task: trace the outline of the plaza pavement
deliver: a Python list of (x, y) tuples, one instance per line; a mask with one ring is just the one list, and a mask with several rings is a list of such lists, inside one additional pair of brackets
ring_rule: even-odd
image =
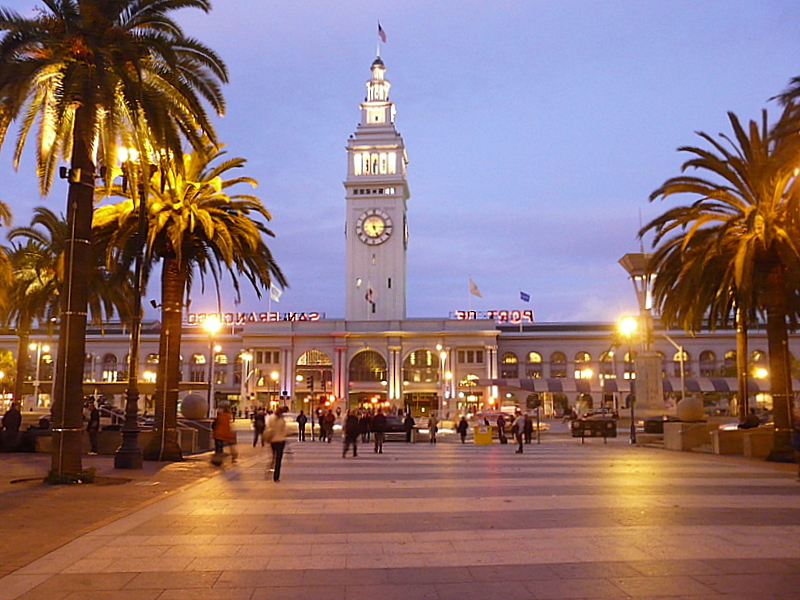
[[(127, 499), (130, 505), (88, 527), (77, 523), (74, 538), (0, 578), (0, 600), (114, 600), (294, 599), (379, 600), (594, 599), (788, 600), (800, 598), (800, 490), (795, 467), (752, 460), (627, 446), (624, 439), (586, 442), (551, 433), (516, 456), (513, 445), (474, 446), (440, 435), (440, 444), (390, 442), (381, 456), (361, 444), (358, 458), (341, 458), (341, 443), (292, 443), (280, 484), (264, 479), (268, 451), (246, 445), (238, 465), (210, 471), (205, 459), (184, 464), (182, 473), (194, 473), (197, 484), (180, 484), (180, 476), (156, 496)], [(82, 503), (87, 514), (148, 480), (170, 478), (170, 474), (130, 474), (131, 481), (117, 486), (82, 486), (80, 498), (48, 495), (49, 502)], [(18, 522), (0, 526), (2, 536)]]

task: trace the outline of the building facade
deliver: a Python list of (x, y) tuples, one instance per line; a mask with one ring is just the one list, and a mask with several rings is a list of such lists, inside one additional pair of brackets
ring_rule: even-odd
[[(406, 147), (395, 127), (395, 106), (390, 100), (385, 66), (380, 56), (373, 61), (365, 101), (360, 104), (361, 121), (348, 141), (345, 187), (346, 274), (344, 319), (325, 319), (314, 313), (240, 313), (219, 315), (225, 326), (211, 337), (202, 327), (206, 314), (185, 314), (182, 342), (182, 392), (197, 391), (241, 408), (280, 404), (308, 412), (323, 404), (342, 409), (381, 405), (393, 411), (408, 410), (421, 417), (436, 411), (443, 417), (486, 410), (544, 407), (545, 413), (557, 415), (571, 405), (580, 409), (607, 404), (624, 412), (635, 383), (634, 360), (640, 342), (620, 339), (614, 323), (533, 323), (530, 311), (458, 312), (450, 318), (408, 319), (406, 315), (406, 257), (409, 240), (407, 214), (409, 197)], [(650, 350), (660, 355), (665, 408), (684, 395), (700, 395), (723, 406), (735, 389), (736, 344), (732, 330), (691, 336), (679, 331), (655, 331)], [(105, 396), (121, 407), (127, 373), (129, 332), (119, 323), (88, 331), (84, 393)], [(25, 406), (47, 406), (56, 339), (33, 332)], [(158, 352), (159, 323), (144, 324), (141, 337), (140, 373), (141, 411), (151, 412)], [(751, 402), (768, 402), (766, 378), (766, 334), (762, 331), (750, 331)], [(10, 333), (0, 336), (0, 345), (16, 353), (17, 337)], [(791, 337), (791, 349), (796, 356), (798, 339)]]

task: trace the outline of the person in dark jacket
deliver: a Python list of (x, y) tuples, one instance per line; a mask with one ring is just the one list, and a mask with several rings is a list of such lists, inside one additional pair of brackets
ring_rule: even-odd
[(353, 448), (353, 457), (357, 457), (357, 443), (360, 432), (360, 425), (358, 416), (354, 413), (348, 410), (346, 414), (343, 426), (343, 433), (344, 443), (342, 456), (344, 459), (352, 443)]
[(370, 440), (371, 428), (371, 424), (372, 418), (368, 412), (364, 412), (359, 419), (360, 431), (362, 438), (362, 443), (368, 443)]
[(19, 442), (19, 432), (22, 422), (22, 417), (16, 402), (12, 402), (11, 406), (4, 415), (2, 419), (2, 426), (3, 432), (1, 445), (3, 450), (10, 452), (16, 450)]
[(266, 426), (266, 411), (262, 408), (257, 408), (253, 416), (254, 430), (253, 448), (254, 446), (255, 448), (260, 437), (261, 439), (261, 444), (262, 448), (266, 444), (263, 436)]
[(530, 415), (526, 413), (524, 416), (523, 431), (526, 444), (531, 444), (532, 438), (533, 428), (533, 424), (532, 419)]
[(383, 446), (387, 421), (380, 408), (377, 412), (371, 421), (371, 426), (374, 436), (374, 452), (381, 454), (383, 451)]
[(406, 443), (411, 443), (412, 439), (412, 434), (415, 424), (415, 422), (409, 411), (406, 416), (403, 423), (404, 424), (404, 428), (406, 435)]
[(462, 444), (466, 443), (465, 442), (468, 430), (468, 423), (465, 417), (466, 416), (462, 416), (459, 423), (457, 427), (457, 431), (460, 435)]
[(100, 425), (100, 413), (94, 402), (90, 400), (88, 407), (89, 415), (87, 425), (87, 430), (90, 442), (91, 449), (89, 455), (98, 455), (98, 444)]
[[(302, 442), (306, 441), (306, 435), (305, 430), (308, 420), (302, 409), (298, 415), (296, 419), (298, 426), (298, 440)], [(312, 425), (313, 428), (313, 422)]]
[(504, 415), (500, 414), (497, 418), (496, 422), (498, 430), (498, 434), (499, 440), (501, 444), (507, 444), (507, 439), (505, 431), (505, 426), (506, 420)]

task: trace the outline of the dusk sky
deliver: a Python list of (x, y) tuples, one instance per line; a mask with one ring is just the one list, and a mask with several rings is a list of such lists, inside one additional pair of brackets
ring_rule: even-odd
[[(178, 11), (185, 30), (217, 51), (230, 67), (226, 116), (216, 122), (228, 154), (249, 160), (242, 173), (260, 180), (256, 192), (273, 215), (270, 245), (290, 284), (273, 311), (318, 311), (333, 319), (344, 316), (344, 187), (347, 138), (355, 129), (376, 49), (378, 18), (389, 38), (381, 50), (397, 111), (396, 125), (409, 153), (408, 316), (444, 318), (469, 304), (475, 310), (522, 308), (518, 292), (528, 292), (538, 322), (612, 320), (635, 311), (635, 293), (618, 261), (625, 253), (639, 251), (638, 227), (678, 202), (648, 204), (648, 195), (666, 179), (677, 174), (684, 159), (675, 149), (702, 142), (693, 132), (728, 133), (727, 110), (746, 120), (757, 118), (764, 107), (777, 117), (779, 107), (768, 99), (781, 92), (800, 71), (800, 4), (793, 0), (449, 1), (215, 0), (213, 12)], [(0, 155), (0, 198), (12, 206), (16, 225), (28, 224), (31, 208), (41, 203), (63, 214), (66, 192), (60, 181), (46, 200), (37, 194), (31, 144), (18, 174), (10, 168), (15, 126)], [(268, 303), (248, 293), (239, 308), (226, 296), (223, 311), (265, 311)], [(0, 5), (25, 13), (37, 4), (32, 0), (0, 0)], [(214, 298), (194, 296), (192, 311), (215, 311)], [(468, 277), (479, 286), (483, 299), (468, 296)], [(158, 298), (155, 284), (148, 297)]]

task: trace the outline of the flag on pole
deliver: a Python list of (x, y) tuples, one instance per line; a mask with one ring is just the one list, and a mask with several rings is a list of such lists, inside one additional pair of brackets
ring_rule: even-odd
[(280, 297), (282, 294), (282, 290), (272, 283), (270, 285), (270, 299), (276, 301), (274, 302), (279, 302)]
[(470, 276), (469, 281), (469, 293), (477, 297), (482, 298), (482, 295), (478, 287), (475, 283)]
[(524, 302), (530, 302), (530, 296), (528, 293), (521, 291), (520, 292), (520, 299)]
[(373, 306), (375, 305), (375, 301), (376, 295), (375, 291), (371, 286), (368, 286), (365, 296), (366, 301)]
[(387, 42), (387, 36), (381, 25), (379, 21), (378, 22), (378, 34), (382, 42), (385, 43)]

